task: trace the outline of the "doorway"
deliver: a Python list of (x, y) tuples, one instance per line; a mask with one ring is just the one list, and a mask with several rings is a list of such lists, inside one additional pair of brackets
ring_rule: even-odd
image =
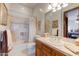
[(79, 37), (79, 24), (77, 23), (76, 22), (77, 17), (78, 15), (78, 11), (79, 7), (76, 7), (76, 8), (69, 10), (65, 12), (64, 13), (64, 28), (63, 26), (64, 32), (63, 31), (64, 37), (71, 38), (75, 39)]

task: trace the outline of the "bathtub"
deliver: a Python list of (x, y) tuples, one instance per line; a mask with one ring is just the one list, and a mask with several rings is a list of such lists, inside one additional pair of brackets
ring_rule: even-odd
[(30, 43), (25, 43), (19, 44), (15, 45), (17, 44), (14, 45), (12, 51), (10, 51), (8, 55), (13, 56), (34, 56), (35, 54), (35, 42), (28, 42)]

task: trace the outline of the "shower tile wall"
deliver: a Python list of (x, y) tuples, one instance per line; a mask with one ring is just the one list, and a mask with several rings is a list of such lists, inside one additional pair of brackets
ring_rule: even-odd
[(27, 23), (17, 23), (19, 22), (15, 23), (16, 22), (12, 23), (12, 30), (15, 34), (16, 41), (17, 40), (23, 40), (28, 41), (29, 37), (29, 24)]
[[(13, 33), (14, 31), (15, 35), (15, 39), (18, 40), (25, 40), (26, 42), (30, 41), (28, 42), (33, 42), (34, 40), (34, 38), (36, 34), (36, 30), (35, 19), (31, 17), (30, 18), (26, 18), (24, 21), (23, 19), (20, 21), (14, 21), (13, 20), (12, 25), (11, 28)], [(18, 17), (17, 19), (19, 20)], [(15, 18), (15, 20), (16, 20), (16, 19)]]

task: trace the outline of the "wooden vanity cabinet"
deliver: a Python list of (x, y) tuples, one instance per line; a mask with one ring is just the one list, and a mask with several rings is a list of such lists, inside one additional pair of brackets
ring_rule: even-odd
[(55, 51), (56, 53), (55, 57), (56, 56), (65, 56), (65, 55), (58, 51)]
[(51, 56), (51, 51), (50, 47), (46, 46), (48, 45), (43, 44), (42, 47), (42, 52), (44, 56)]
[(36, 56), (42, 56), (41, 49), (37, 48), (36, 49)]
[(39, 56), (65, 56), (65, 55), (58, 51), (54, 49), (43, 43), (37, 40), (36, 41), (36, 53), (35, 51), (36, 54), (34, 55)]
[(66, 56), (64, 54), (54, 49), (52, 52), (52, 56)]
[(36, 40), (36, 50), (35, 55), (38, 56), (42, 56), (43, 52), (42, 54), (42, 43)]

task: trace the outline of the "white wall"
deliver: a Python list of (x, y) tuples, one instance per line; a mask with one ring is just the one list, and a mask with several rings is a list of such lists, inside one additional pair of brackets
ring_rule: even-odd
[(41, 29), (39, 34), (43, 34), (44, 32), (45, 26), (44, 22), (45, 18), (45, 14), (41, 11), (40, 11), (39, 7), (35, 7), (37, 8), (33, 9), (33, 16), (36, 20), (36, 16), (38, 20), (41, 20)]
[[(61, 21), (61, 11), (60, 10), (54, 13), (50, 12), (46, 13), (48, 14), (52, 14), (45, 17), (51, 17), (53, 18), (50, 20), (58, 20), (58, 24), (59, 36), (63, 36), (63, 16)], [(79, 4), (77, 3), (70, 3), (69, 6), (63, 9), (62, 12), (65, 12), (66, 11), (74, 8), (78, 6), (79, 6)], [(62, 13), (62, 14), (63, 14), (64, 13)], [(50, 19), (51, 18), (49, 18), (49, 19)]]
[(25, 18), (31, 17), (32, 15), (32, 9), (19, 4), (20, 3), (6, 3), (6, 4), (8, 11), (8, 22), (7, 20), (8, 23), (7, 24), (9, 28), (11, 27), (11, 23), (12, 21), (17, 22), (24, 22)]
[(32, 16), (32, 9), (21, 5), (18, 3), (19, 4), (15, 3), (8, 4), (10, 3), (6, 4), (10, 15), (23, 17)]

